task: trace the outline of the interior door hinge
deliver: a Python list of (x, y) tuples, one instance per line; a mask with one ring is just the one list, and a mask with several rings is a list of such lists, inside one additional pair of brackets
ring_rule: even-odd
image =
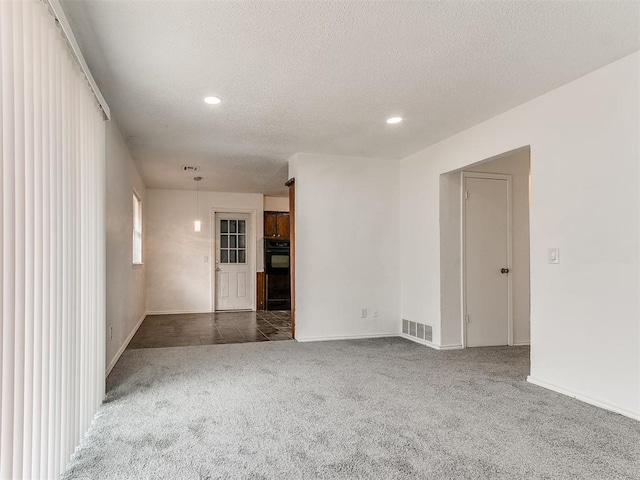
[(470, 323), (470, 316), (471, 315), (467, 314), (465, 316), (465, 321), (466, 323)]
[(464, 197), (466, 201), (469, 197), (469, 192), (470, 191), (466, 190), (464, 196)]

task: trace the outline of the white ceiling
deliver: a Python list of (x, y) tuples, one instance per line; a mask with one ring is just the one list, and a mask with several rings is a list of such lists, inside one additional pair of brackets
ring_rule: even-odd
[[(288, 158), (296, 151), (399, 159), (640, 49), (638, 2), (533, 2), (529, 1), (441, 2), (288, 1), (284, 2), (148, 1), (61, 1), (89, 65), (125, 137), (148, 187), (194, 189), (193, 176), (181, 172), (182, 164), (200, 165), (203, 189), (284, 195)], [(202, 103), (205, 95), (219, 95), (224, 101), (217, 107)], [(406, 118), (401, 125), (386, 125), (385, 118), (399, 114)]]

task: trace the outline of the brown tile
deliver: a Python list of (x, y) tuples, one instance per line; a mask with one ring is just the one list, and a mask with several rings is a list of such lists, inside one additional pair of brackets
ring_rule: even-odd
[(270, 341), (270, 339), (264, 336), (257, 336), (254, 338), (245, 338), (245, 343), (249, 343), (266, 342)]
[(132, 349), (143, 348), (153, 348), (179, 346), (210, 345), (225, 343), (241, 343), (262, 341), (290, 339), (290, 312), (258, 311), (260, 312), (223, 312), (196, 314), (148, 315), (128, 347)]
[(200, 337), (199, 336), (201, 345), (225, 344), (226, 342), (222, 336), (218, 335), (205, 335)]
[(230, 336), (228, 337), (237, 336), (243, 336), (242, 332), (236, 328), (232, 328), (230, 329), (218, 329), (219, 335), (220, 333), (223, 337)]
[(261, 333), (268, 336), (269, 335), (279, 333), (279, 330), (274, 327), (263, 327), (258, 330), (261, 332)]
[(259, 331), (255, 331), (251, 332), (243, 332), (243, 337), (249, 341), (261, 341), (268, 340), (268, 337)]
[(134, 337), (128, 347), (132, 349), (141, 348), (157, 348), (166, 347), (189, 346), (196, 346), (201, 344), (198, 336), (182, 336), (180, 337), (157, 337), (153, 339), (142, 339), (138, 340)]
[(183, 334), (194, 335), (211, 335), (217, 333), (217, 329), (215, 325), (175, 325), (174, 330), (175, 334), (179, 335)]
[(279, 341), (292, 340), (291, 336), (283, 336), (281, 337), (274, 337), (267, 339), (270, 341)]
[(241, 338), (235, 338), (225, 339), (225, 344), (231, 344), (246, 343), (250, 343), (243, 337), (239, 337)]

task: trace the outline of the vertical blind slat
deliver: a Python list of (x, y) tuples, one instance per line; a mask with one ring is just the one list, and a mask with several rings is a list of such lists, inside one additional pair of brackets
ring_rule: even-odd
[(14, 382), (13, 471), (16, 478), (23, 478), (23, 436), (24, 414), (24, 372), (25, 368), (24, 359), (25, 327), (24, 323), (25, 315), (25, 175), (25, 125), (23, 100), (24, 96), (24, 84), (23, 65), (24, 61), (23, 28), (23, 18), (24, 2), (14, 4), (14, 18), (13, 39), (15, 51), (14, 58), (13, 74), (14, 90), (14, 127), (15, 167), (14, 172), (15, 198), (14, 235), (15, 241), (13, 254), (15, 258), (14, 289), (15, 319), (14, 342), (15, 356), (13, 378)]
[[(4, 273), (0, 273), (0, 446), (3, 442), (4, 408), (5, 402), (2, 400), (6, 398), (3, 388), (4, 368), (4, 337), (5, 319), (4, 310), (5, 298), (7, 290), (4, 286)], [(4, 237), (5, 233), (4, 220), (5, 193), (4, 184), (4, 163), (2, 159), (4, 158), (4, 142), (3, 135), (0, 133), (0, 272), (4, 272), (5, 268), (4, 251)], [(6, 56), (4, 52), (6, 46), (0, 41), (0, 77), (7, 73), (4, 64), (4, 60)], [(0, 132), (3, 132), (4, 114), (3, 89), (0, 84)], [(4, 7), (0, 3), (0, 39), (4, 37), (5, 30), (2, 19)], [(5, 455), (0, 447), (0, 478), (3, 477), (4, 467), (4, 460)]]
[[(41, 279), (43, 278), (43, 238), (42, 191), (43, 164), (42, 95), (41, 40), (42, 32), (38, 9), (34, 8), (31, 14), (31, 20), (34, 24), (32, 42), (33, 53), (31, 61), (33, 72), (32, 78), (33, 104), (31, 112), (33, 121), (34, 161), (31, 183), (33, 194), (33, 234), (34, 244), (33, 248), (34, 256), (33, 264), (34, 268), (33, 277), (34, 306), (33, 313), (33, 360), (31, 380), (32, 386), (32, 435), (31, 444), (27, 447), (33, 452), (40, 452), (42, 425), (42, 384), (41, 380), (43, 375), (42, 365), (43, 287)], [(40, 471), (40, 455), (31, 455), (30, 471), (32, 478), (42, 478)]]
[(23, 93), (24, 143), (24, 215), (23, 224), (25, 243), (24, 261), (25, 279), (24, 302), (25, 306), (24, 339), (23, 422), (22, 428), (23, 446), (23, 466), (22, 477), (27, 478), (32, 478), (32, 461), (26, 461), (32, 446), (34, 421), (33, 412), (34, 357), (35, 353), (34, 345), (35, 337), (34, 327), (35, 319), (35, 293), (34, 289), (35, 263), (35, 219), (34, 200), (35, 194), (33, 186), (35, 156), (34, 107), (34, 83), (33, 60), (34, 52), (33, 45), (34, 37), (33, 4), (26, 1), (23, 5), (23, 27), (22, 31), (23, 53), (23, 71), (22, 75), (24, 88)]
[[(4, 151), (3, 135), (0, 133), (0, 271), (4, 271), (4, 218), (4, 194), (3, 149)], [(0, 376), (1, 378), (3, 374), (3, 354), (4, 350), (3, 343), (3, 332), (5, 320), (3, 310), (5, 289), (4, 288), (4, 275), (0, 272)], [(3, 393), (2, 382), (0, 379), (0, 443), (2, 439), (3, 421), (2, 417), (3, 403)], [(3, 112), (2, 89), (0, 86), (0, 132), (4, 131), (3, 130)], [(4, 70), (3, 65), (3, 46), (0, 41), (0, 79), (2, 78)], [(0, 40), (2, 37), (3, 32), (2, 17), (2, 7), (0, 4)], [(2, 456), (2, 448), (0, 448), (0, 477), (2, 474)]]
[[(42, 365), (42, 416), (42, 431), (40, 447), (40, 459), (39, 463), (42, 478), (50, 478), (52, 472), (49, 468), (49, 453), (50, 445), (49, 440), (50, 430), (49, 426), (50, 398), (50, 348), (52, 313), (55, 304), (52, 301), (52, 285), (51, 250), (52, 246), (51, 209), (51, 131), (49, 81), (41, 81), (42, 97), (43, 179), (42, 187), (43, 215), (43, 274), (42, 278), (43, 292)], [(50, 28), (41, 21), (42, 28), (41, 47), (42, 51), (41, 62), (43, 79), (51, 78), (50, 67), (49, 42)]]

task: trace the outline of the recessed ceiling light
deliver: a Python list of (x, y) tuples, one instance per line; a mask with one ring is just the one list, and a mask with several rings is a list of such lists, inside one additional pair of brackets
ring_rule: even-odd
[(210, 96), (204, 98), (205, 103), (212, 105), (216, 105), (221, 103), (221, 98), (214, 96)]
[(402, 122), (403, 121), (403, 117), (395, 116), (396, 117), (391, 117), (386, 120), (386, 123), (391, 124), (397, 124)]

